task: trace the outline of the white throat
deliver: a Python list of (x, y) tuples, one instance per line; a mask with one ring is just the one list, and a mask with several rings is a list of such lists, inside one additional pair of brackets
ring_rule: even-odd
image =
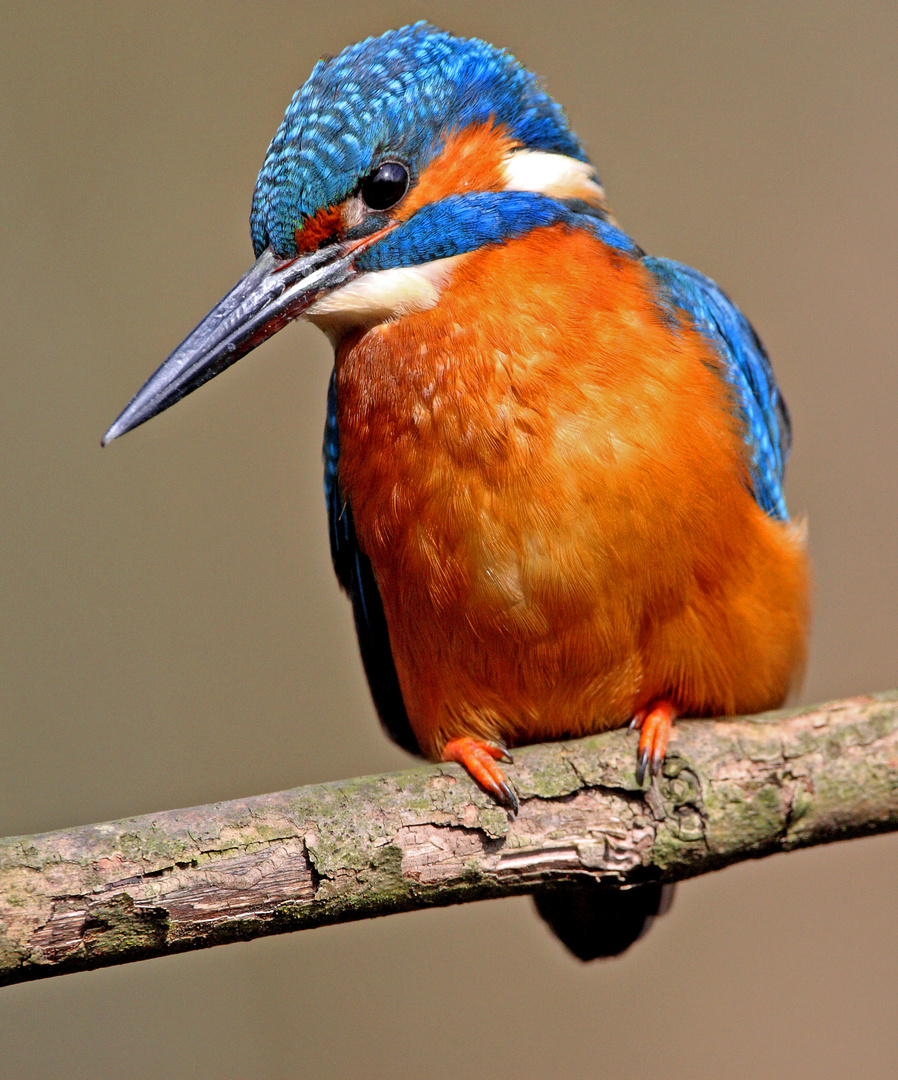
[(324, 331), (335, 345), (349, 332), (358, 328), (369, 327), (410, 314), (425, 311), (435, 307), (444, 288), (458, 263), (467, 256), (457, 255), (414, 266), (367, 272), (348, 284), (321, 298), (305, 312), (305, 317)]

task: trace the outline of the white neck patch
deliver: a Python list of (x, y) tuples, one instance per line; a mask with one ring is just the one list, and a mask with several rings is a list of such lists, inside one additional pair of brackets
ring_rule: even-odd
[(541, 151), (515, 150), (508, 155), (503, 167), (507, 190), (536, 192), (557, 199), (578, 199), (605, 212), (609, 221), (613, 220), (608, 209), (605, 192), (592, 165), (565, 155)]

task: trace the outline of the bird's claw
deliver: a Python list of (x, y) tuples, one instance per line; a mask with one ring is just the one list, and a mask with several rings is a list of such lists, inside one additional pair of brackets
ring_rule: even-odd
[(500, 741), (496, 741), (485, 745), (492, 747), (493, 755), (496, 759), (508, 764), (513, 764), (514, 760), (506, 745)]
[(676, 710), (671, 703), (664, 701), (653, 702), (650, 707), (641, 709), (636, 712), (630, 724), (630, 729), (640, 728), (640, 737), (637, 750), (636, 780), (640, 786), (644, 783), (647, 772), (650, 779), (661, 772)]
[(496, 764), (497, 760), (511, 764), (513, 760), (504, 744), (477, 740), (467, 737), (450, 740), (443, 749), (442, 760), (459, 762), (479, 786), (499, 804), (515, 815), (519, 812), (519, 803), (517, 795), (502, 769)]

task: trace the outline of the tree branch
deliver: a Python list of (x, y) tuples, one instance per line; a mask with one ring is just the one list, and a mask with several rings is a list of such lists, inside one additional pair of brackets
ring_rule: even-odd
[(655, 879), (679, 880), (774, 852), (898, 829), (898, 691), (815, 707), (726, 721), (688, 721), (677, 723), (662, 776), (646, 791), (634, 783), (634, 738), (623, 731), (519, 750), (510, 773), (521, 798), (521, 812), (513, 821), (476, 788), (457, 765), (438, 765), (28, 837), (0, 839), (0, 985), (278, 933), (426, 907), (529, 892), (539, 885), (591, 876), (619, 886)]

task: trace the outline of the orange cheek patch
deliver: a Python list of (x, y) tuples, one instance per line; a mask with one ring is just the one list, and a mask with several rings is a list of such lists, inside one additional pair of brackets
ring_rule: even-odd
[(317, 250), (324, 242), (337, 234), (342, 227), (343, 221), (340, 206), (331, 206), (320, 210), (299, 229), (295, 230), (295, 241), (298, 255)]
[(516, 144), (504, 130), (487, 122), (450, 134), (440, 154), (433, 159), (421, 175), (417, 184), (404, 201), (396, 215), (399, 220), (406, 220), (424, 205), (434, 203), (453, 194), (462, 194), (473, 191), (495, 191), (504, 189), (503, 161)]

